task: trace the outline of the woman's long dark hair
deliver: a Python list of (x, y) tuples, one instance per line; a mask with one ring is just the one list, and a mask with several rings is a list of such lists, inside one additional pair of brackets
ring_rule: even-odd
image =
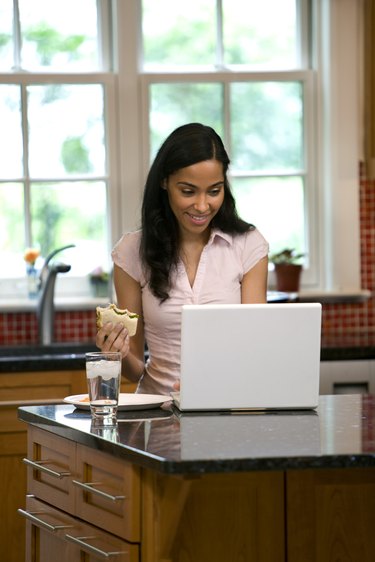
[(227, 177), (227, 172), (230, 161), (221, 139), (217, 133), (210, 127), (197, 123), (192, 123), (180, 127), (173, 131), (160, 148), (150, 169), (145, 185), (142, 208), (142, 231), (140, 249), (140, 256), (151, 291), (162, 302), (168, 299), (170, 287), (171, 272), (176, 268), (179, 258), (179, 243), (180, 237), (178, 224), (169, 204), (167, 190), (162, 188), (164, 181), (173, 173), (188, 166), (207, 160), (214, 159), (222, 163), (224, 176), (224, 201), (218, 212), (213, 219), (211, 225), (231, 234), (241, 234), (254, 227), (240, 218), (237, 213), (234, 198), (231, 191)]

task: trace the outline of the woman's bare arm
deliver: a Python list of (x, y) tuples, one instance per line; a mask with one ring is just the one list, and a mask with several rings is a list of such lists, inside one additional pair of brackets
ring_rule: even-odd
[(242, 304), (263, 303), (267, 303), (267, 291), (268, 269), (268, 258), (267, 256), (262, 259), (243, 276), (241, 287), (241, 300)]
[(139, 315), (137, 330), (136, 334), (130, 339), (127, 329), (118, 324), (107, 323), (98, 331), (96, 339), (96, 345), (103, 351), (120, 351), (123, 358), (123, 365), (122, 374), (129, 380), (133, 382), (137, 382), (143, 373), (144, 367), (144, 328), (142, 312), (142, 306), (141, 289), (139, 283), (115, 264), (114, 269), (114, 281), (117, 299), (117, 306), (122, 309), (127, 309), (131, 312)]

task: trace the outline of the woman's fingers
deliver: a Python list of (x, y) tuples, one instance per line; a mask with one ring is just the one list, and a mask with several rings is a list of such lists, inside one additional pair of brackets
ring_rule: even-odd
[(123, 325), (110, 323), (106, 323), (97, 333), (96, 338), (96, 346), (103, 351), (113, 351), (120, 352), (124, 358), (128, 354), (130, 346), (130, 340), (128, 330)]

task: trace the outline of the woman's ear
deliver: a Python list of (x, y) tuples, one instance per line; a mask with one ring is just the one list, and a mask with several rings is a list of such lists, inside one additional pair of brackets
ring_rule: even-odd
[(164, 179), (161, 184), (161, 188), (165, 190), (167, 190), (167, 179)]

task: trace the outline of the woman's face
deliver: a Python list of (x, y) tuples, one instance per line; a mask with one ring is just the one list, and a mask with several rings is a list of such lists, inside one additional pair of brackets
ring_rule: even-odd
[(219, 210), (224, 200), (224, 176), (222, 163), (212, 159), (197, 163), (179, 170), (169, 176), (165, 183), (164, 187), (167, 189), (170, 206), (179, 224), (182, 235), (202, 235), (208, 228), (213, 218)]

